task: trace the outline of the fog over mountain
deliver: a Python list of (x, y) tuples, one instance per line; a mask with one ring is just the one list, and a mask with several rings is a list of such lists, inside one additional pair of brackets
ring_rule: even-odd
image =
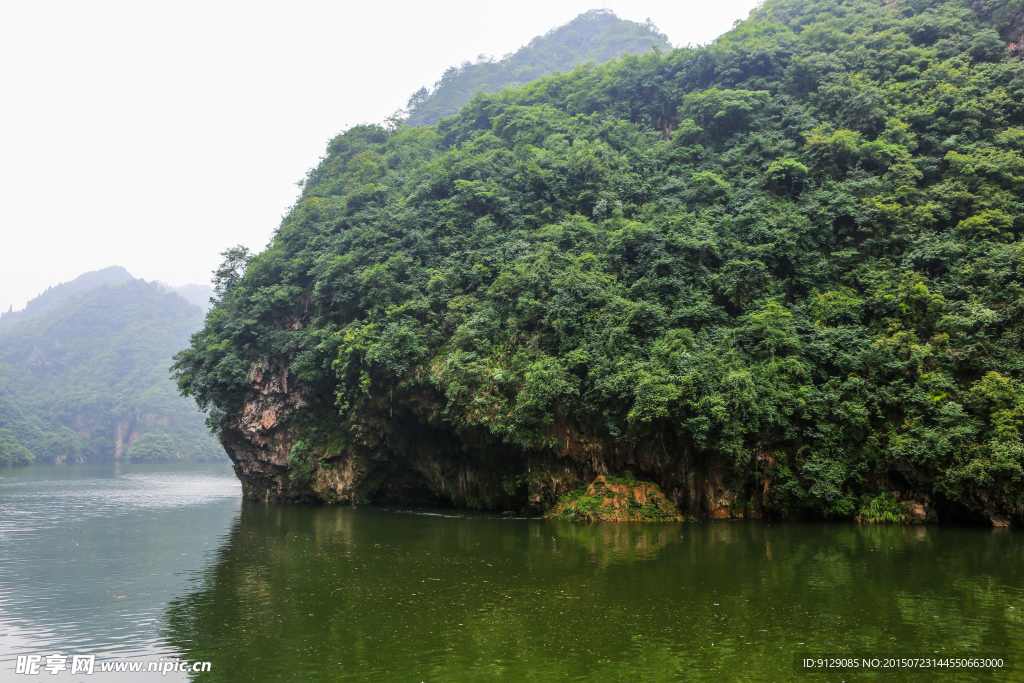
[[(87, 273), (46, 290), (22, 309), (0, 315), (0, 464), (54, 463), (122, 459), (170, 461), (223, 458), (221, 446), (209, 435), (193, 402), (178, 396), (168, 375), (171, 355), (187, 345), (190, 334), (202, 325), (203, 309), (161, 285), (133, 278), (124, 268), (115, 266)], [(190, 286), (184, 292), (209, 300), (210, 287)]]

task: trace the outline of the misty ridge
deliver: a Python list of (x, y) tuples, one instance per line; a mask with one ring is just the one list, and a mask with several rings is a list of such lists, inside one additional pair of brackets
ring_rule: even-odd
[(136, 279), (122, 267), (115, 266), (83, 274), (71, 281), (50, 287), (19, 311), (9, 311), (0, 317), (0, 464), (67, 463), (120, 459), (150, 461), (194, 461), (224, 458), (223, 450), (205, 428), (203, 417), (192, 402), (179, 397), (167, 373), (172, 355), (188, 344), (189, 336), (199, 328), (213, 291), (209, 285), (170, 286)]
[[(189, 401), (177, 395), (167, 373), (171, 355), (188, 345), (188, 336), (201, 328), (202, 318), (218, 295), (210, 284), (173, 285), (136, 279), (122, 266), (110, 266), (48, 288), (20, 310), (0, 313), (0, 464), (58, 463), (120, 459), (151, 461), (202, 460), (223, 457), (223, 451), (202, 425), (202, 416)], [(449, 69), (429, 92), (424, 88), (410, 99), (409, 125), (430, 125), (440, 116), (456, 113), (479, 90), (493, 92), (587, 62), (603, 62), (625, 54), (672, 47), (652, 25), (619, 20), (611, 11), (593, 9), (496, 62), (490, 59)]]
[(671, 51), (672, 47), (667, 38), (649, 20), (644, 24), (620, 19), (611, 11), (594, 9), (580, 15), (571, 21), (531, 40), (528, 44), (496, 61), (492, 56), (480, 55), (475, 63), (464, 61), (461, 65), (448, 68), (432, 88), (423, 87), (411, 96), (407, 104), (405, 123), (412, 126), (428, 126), (436, 124), (440, 118), (457, 113), (479, 91), (490, 95), (506, 88), (519, 86), (555, 72), (567, 72), (582, 64), (589, 63), (599, 64), (630, 54), (643, 54), (653, 49), (663, 52)]

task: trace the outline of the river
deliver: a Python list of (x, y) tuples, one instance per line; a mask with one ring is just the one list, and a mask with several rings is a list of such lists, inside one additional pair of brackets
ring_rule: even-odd
[[(934, 670), (857, 672), (856, 680), (1023, 680), (1024, 674), (1024, 534), (1017, 530), (959, 527), (740, 522), (575, 525), (513, 515), (485, 515), (443, 510), (319, 507), (245, 502), (228, 465), (107, 465), (0, 469), (0, 681), (300, 681), (835, 681), (852, 679), (846, 672), (795, 672), (793, 658), (902, 655), (924, 658), (995, 656), (1007, 661), (1002, 672)], [(15, 674), (18, 655), (95, 656), (95, 674)], [(175, 662), (210, 662), (209, 673), (128, 674), (100, 672), (101, 662)]]

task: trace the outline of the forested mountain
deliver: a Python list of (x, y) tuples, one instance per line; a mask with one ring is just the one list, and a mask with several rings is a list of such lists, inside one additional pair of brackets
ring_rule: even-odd
[(203, 417), (191, 402), (179, 396), (167, 373), (172, 355), (186, 345), (190, 334), (202, 325), (203, 311), (177, 295), (130, 276), (124, 269), (116, 267), (90, 273), (48, 290), (19, 313), (5, 317), (0, 326), (0, 465), (121, 458), (155, 460), (201, 460), (223, 457), (223, 451), (205, 429)]
[(192, 304), (201, 308), (204, 312), (208, 311), (211, 306), (211, 299), (216, 295), (211, 285), (188, 284), (175, 286), (162, 282), (156, 281), (155, 284), (164, 291), (171, 292), (180, 296)]
[(358, 126), (335, 138), (267, 250), (248, 261), (237, 252), (222, 270), (222, 296), (175, 366), (180, 388), (208, 408), (250, 497), (333, 501), (438, 500), (490, 508), (543, 508), (600, 473), (653, 481), (689, 514), (891, 520), (973, 518), (1000, 524), (1024, 521), (1024, 68), (1019, 53), (1024, 16), (1022, 1), (767, 0), (747, 20), (711, 45), (590, 66), (474, 100), (435, 128)]
[(100, 270), (87, 272), (70, 281), (47, 288), (44, 292), (27, 303), (24, 309), (13, 312), (13, 308), (4, 313), (0, 314), (0, 326), (10, 323), (15, 320), (22, 319), (35, 315), (48, 307), (66, 300), (78, 293), (105, 284), (114, 284), (126, 282), (133, 279), (132, 275), (125, 269), (119, 266), (111, 266)]
[(516, 87), (554, 72), (566, 72), (581, 64), (592, 62), (598, 64), (629, 54), (642, 54), (657, 48), (663, 52), (671, 50), (671, 43), (654, 26), (620, 19), (611, 10), (591, 10), (541, 36), (536, 37), (527, 45), (499, 60), (481, 55), (476, 63), (465, 62), (447, 69), (430, 91), (425, 87), (413, 94), (408, 103), (407, 125), (420, 126), (436, 124), (440, 118), (454, 114), (471, 100), (476, 92), (494, 93), (509, 87)]

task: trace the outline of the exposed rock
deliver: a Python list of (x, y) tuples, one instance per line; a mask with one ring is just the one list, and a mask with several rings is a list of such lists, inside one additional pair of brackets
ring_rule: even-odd
[[(560, 425), (550, 442), (533, 450), (499, 442), (481, 428), (454, 429), (438, 417), (445, 397), (427, 393), (387, 406), (386, 410), (360, 409), (361, 421), (341, 423), (331, 403), (276, 368), (254, 367), (249, 374), (250, 391), (238, 417), (224, 427), (220, 437), (248, 497), (255, 500), (341, 503), (453, 504), (460, 507), (540, 513), (550, 509), (561, 497), (603, 474), (636, 472), (666, 488), (651, 495), (672, 518), (682, 509), (687, 517), (731, 517), (733, 508), (755, 515), (763, 506), (759, 493), (771, 489), (767, 480), (743, 496), (747, 506), (735, 505), (738, 494), (722, 484), (720, 464), (712, 460), (691, 461), (685, 449), (667, 447), (662, 438), (650, 443), (601, 439), (589, 436), (584, 425)], [(337, 434), (330, 438), (309, 434), (310, 411), (323, 411), (319, 423), (331, 423)], [(641, 507), (649, 503), (645, 488), (633, 494)]]
[(911, 499), (907, 501), (907, 512), (910, 522), (914, 524), (934, 523), (937, 522), (937, 513), (931, 508), (929, 500), (920, 501)]
[(1024, 56), (1024, 6), (1015, 7), (1002, 5), (991, 0), (972, 0), (970, 6), (973, 11), (983, 16), (995, 14), (995, 25), (1001, 25), (1000, 36), (1007, 44), (1007, 48), (1012, 52), (1020, 56)]
[(995, 514), (989, 514), (988, 517), (993, 527), (1001, 528), (1013, 526), (1011, 520), (1005, 516), (997, 513)]
[[(330, 402), (278, 368), (254, 367), (250, 372), (250, 391), (239, 416), (225, 427), (220, 436), (249, 499), (354, 504), (380, 503), (452, 505), (467, 508), (544, 513), (554, 517), (596, 520), (711, 518), (763, 518), (778, 494), (774, 486), (776, 473), (784, 461), (765, 444), (751, 454), (745, 482), (740, 488), (722, 478), (731, 465), (690, 451), (685, 445), (660, 437), (649, 442), (601, 439), (586, 425), (559, 424), (551, 440), (534, 450), (502, 443), (480, 428), (454, 428), (440, 419), (445, 397), (424, 391), (400, 402), (357, 411), (362, 421), (341, 421)], [(892, 511), (906, 523), (935, 523), (941, 519), (928, 484), (918, 483), (901, 493), (895, 484)], [(948, 517), (956, 508), (941, 507), (943, 519), (974, 519), (1000, 526), (1024, 517), (1024, 511), (1008, 508), (1005, 500), (977, 500), (974, 517)], [(327, 425), (333, 436), (310, 433), (310, 424)], [(632, 472), (653, 485), (612, 476)], [(567, 495), (584, 500), (584, 507), (564, 504)], [(895, 521), (856, 516), (860, 522)]]
[[(1003, 13), (1002, 20), (993, 23), (1002, 24), (1000, 35), (1007, 45), (1007, 49), (1019, 56), (1024, 56), (1024, 7), (1003, 6), (990, 0), (971, 0), (970, 9), (984, 17), (993, 13)], [(898, 6), (905, 0), (881, 0), (881, 4), (885, 6)]]
[[(454, 429), (439, 417), (445, 397), (425, 392), (385, 408), (359, 410), (362, 422), (341, 422), (331, 403), (279, 369), (263, 367), (250, 371), (250, 391), (239, 416), (224, 428), (220, 436), (249, 499), (354, 504), (381, 503), (454, 505), (467, 508), (547, 513), (552, 517), (597, 520), (710, 518), (763, 518), (777, 495), (775, 474), (785, 460), (768, 446), (759, 446), (751, 456), (744, 485), (739, 488), (722, 478), (731, 465), (690, 451), (685, 445), (662, 438), (652, 442), (599, 439), (584, 425), (561, 424), (552, 440), (534, 450), (503, 443), (479, 428)], [(934, 500), (928, 481), (908, 485), (891, 484), (893, 513), (904, 523), (924, 524), (963, 519), (1007, 526), (1024, 517), (1024, 511), (1001, 499), (977, 498), (969, 511), (945, 500)], [(330, 425), (335, 436), (310, 435), (310, 424)], [(630, 472), (653, 484), (642, 484), (613, 476)], [(564, 504), (566, 495), (585, 500), (584, 507)], [(855, 515), (860, 522), (898, 521)], [(311, 419), (312, 410), (323, 411), (319, 418)]]
[(990, 523), (993, 527), (1008, 527), (1017, 526), (1024, 518), (1024, 507), (1005, 495), (999, 495), (988, 492), (976, 491), (972, 497), (973, 521)]
[(1018, 55), (1024, 56), (1024, 7), (1015, 16), (1007, 32), (1008, 48), (1013, 52)]
[(238, 420), (221, 432), (221, 441), (233, 463), (235, 471), (241, 482), (245, 494), (250, 498), (264, 500), (295, 500), (307, 497), (292, 481), (287, 472), (287, 460), (292, 446), (293, 436), (287, 425), (287, 417), (306, 404), (302, 392), (296, 391), (288, 392), (287, 383), (280, 378), (283, 373), (272, 374), (265, 368), (254, 367), (249, 374), (251, 390)]
[(733, 505), (738, 495), (734, 492), (725, 490), (718, 490), (713, 492), (709, 498), (711, 502), (710, 508), (708, 516), (713, 519), (727, 519), (733, 517)]
[(684, 519), (677, 508), (654, 484), (629, 479), (609, 478), (602, 475), (598, 477), (587, 487), (565, 495), (546, 516), (564, 521), (680, 521)]

